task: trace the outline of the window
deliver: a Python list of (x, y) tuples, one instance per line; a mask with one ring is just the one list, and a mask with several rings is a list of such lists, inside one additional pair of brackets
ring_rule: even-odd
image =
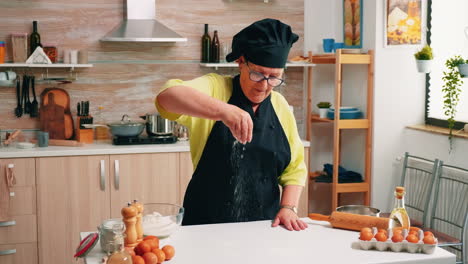
[[(450, 0), (440, 1), (428, 0), (428, 15), (427, 24), (428, 30), (427, 39), (427, 43), (431, 45), (434, 55), (434, 59), (430, 74), (426, 74), (426, 115), (425, 113), (426, 124), (447, 127), (446, 117), (443, 110), (443, 98), (442, 87), (444, 83), (442, 80), (443, 72), (447, 70), (445, 63), (446, 60), (456, 55), (462, 56), (465, 60), (468, 59), (468, 33), (465, 35), (465, 30), (468, 26), (468, 1), (464, 0)], [(457, 107), (456, 122), (455, 129), (461, 129), (465, 123), (468, 123), (468, 78), (462, 78), (464, 83), (461, 88), (460, 100)]]

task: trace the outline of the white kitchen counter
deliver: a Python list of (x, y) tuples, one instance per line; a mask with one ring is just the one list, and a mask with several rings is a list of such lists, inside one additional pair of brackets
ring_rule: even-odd
[[(171, 144), (159, 144), (137, 145), (112, 145), (110, 141), (98, 141), (92, 144), (85, 144), (84, 146), (76, 147), (52, 146), (41, 148), (37, 147), (29, 149), (7, 148), (0, 148), (0, 158), (14, 158), (37, 157), (66, 156), (97, 155), (120, 154), (149, 153), (185, 152), (188, 152), (190, 149), (188, 141), (181, 141)], [(310, 142), (306, 141), (302, 141), (305, 147), (310, 147)]]
[[(325, 263), (329, 264), (340, 263), (352, 264), (375, 263), (450, 264), (455, 263), (455, 255), (438, 247), (433, 254), (414, 254), (403, 252), (399, 253), (393, 252), (368, 251), (357, 249), (353, 249), (351, 245), (358, 239), (359, 232), (334, 229), (326, 222), (319, 222), (304, 218), (309, 227), (303, 231), (289, 231), (281, 227), (271, 228), (271, 221), (261, 221), (242, 223), (220, 224), (188, 226), (181, 227), (179, 231), (167, 239), (161, 241), (161, 247), (167, 244), (174, 245), (176, 254), (173, 259), (165, 263), (184, 264), (192, 263), (215, 264), (232, 264), (236, 263), (249, 264), (257, 264), (261, 263), (276, 264)], [(98, 243), (85, 259), (85, 264), (98, 264), (104, 255)], [(84, 238), (89, 232), (84, 232), (79, 235)]]

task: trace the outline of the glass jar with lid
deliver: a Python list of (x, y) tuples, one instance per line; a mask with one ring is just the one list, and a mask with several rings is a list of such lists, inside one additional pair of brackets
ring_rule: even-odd
[(124, 249), (124, 233), (125, 227), (123, 223), (116, 223), (118, 224), (114, 224), (113, 229), (114, 235), (114, 239), (112, 240), (108, 243), (108, 247), (111, 251), (106, 263), (107, 264), (133, 264), (131, 255)]

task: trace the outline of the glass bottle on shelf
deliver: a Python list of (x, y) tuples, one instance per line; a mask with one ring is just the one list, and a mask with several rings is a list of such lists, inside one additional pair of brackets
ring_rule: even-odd
[(389, 218), (390, 218), (389, 227), (392, 228), (396, 227), (400, 227), (404, 229), (409, 229), (410, 225), (410, 219), (406, 210), (404, 201), (405, 189), (404, 187), (399, 186), (395, 188), (395, 204)]
[(204, 35), (203, 35), (201, 40), (202, 42), (201, 58), (201, 62), (206, 63), (210, 62), (211, 57), (210, 52), (211, 54), (211, 38), (208, 32), (208, 24), (205, 24), (204, 27), (205, 27), (204, 31)]
[(219, 63), (220, 61), (220, 44), (218, 36), (218, 32), (219, 31), (215, 30), (211, 45), (211, 62), (215, 63)]
[(41, 38), (39, 33), (38, 32), (37, 25), (37, 21), (33, 21), (33, 31), (30, 36), (30, 54), (32, 54), (35, 50), (37, 47), (41, 46)]
[(111, 249), (111, 253), (108, 257), (106, 264), (133, 264), (132, 258), (130, 254), (124, 249), (124, 231), (125, 227), (123, 223), (118, 223), (120, 224), (115, 224), (113, 227), (113, 231), (115, 235), (113, 241), (109, 243), (109, 248)]

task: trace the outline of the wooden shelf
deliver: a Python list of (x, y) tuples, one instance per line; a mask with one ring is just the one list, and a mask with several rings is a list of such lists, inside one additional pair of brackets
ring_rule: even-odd
[(369, 128), (369, 120), (367, 119), (343, 119), (338, 121), (338, 128), (341, 129), (365, 129)]
[[(236, 63), (200, 63), (200, 66), (205, 67), (209, 67), (217, 69), (220, 68), (233, 68), (238, 67), (238, 64)], [(311, 63), (304, 62), (302, 63), (286, 63), (286, 68), (291, 67), (311, 67), (316, 66), (315, 64)]]
[[(341, 129), (365, 129), (369, 128), (369, 120), (367, 119), (340, 119), (342, 120), (338, 120), (338, 128)], [(316, 114), (312, 114), (310, 118), (311, 122), (322, 123), (334, 123), (335, 121), (336, 120), (325, 118), (321, 118)]]
[(5, 64), (0, 64), (0, 67), (15, 68), (88, 68), (93, 67), (93, 64), (64, 64), (60, 63), (50, 64), (36, 64), (16, 63), (3, 63)]
[[(368, 54), (341, 54), (340, 57), (341, 64), (370, 64), (371, 62), (371, 56)], [(335, 64), (336, 62), (336, 55), (334, 54), (318, 54), (320, 55), (316, 55), (312, 56), (312, 63), (317, 64)]]
[(340, 183), (336, 184), (336, 187), (337, 193), (343, 193), (362, 192), (369, 192), (370, 187), (368, 183), (366, 182), (361, 182), (359, 183)]
[(335, 121), (327, 118), (322, 118), (318, 116), (320, 115), (316, 114), (312, 114), (314, 115), (311, 115), (311, 122), (317, 122), (328, 123), (332, 123)]

